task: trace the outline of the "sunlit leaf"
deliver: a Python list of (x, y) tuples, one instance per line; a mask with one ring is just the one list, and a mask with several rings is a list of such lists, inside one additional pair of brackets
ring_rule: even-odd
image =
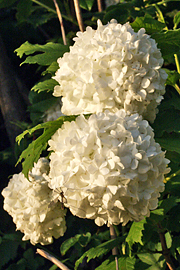
[(162, 270), (163, 263), (165, 262), (165, 261), (162, 256), (162, 255), (158, 253), (154, 254), (153, 252), (153, 254), (149, 253), (145, 253), (141, 254), (138, 254), (139, 259), (143, 262), (153, 267), (148, 268), (148, 270)]
[(139, 244), (143, 245), (142, 240), (142, 235), (143, 237), (142, 231), (144, 230), (144, 226), (146, 222), (146, 219), (144, 219), (139, 222), (133, 222), (130, 229), (127, 238), (126, 236), (126, 241), (128, 244), (130, 248), (131, 248), (134, 243), (141, 243)]
[(94, 0), (79, 0), (80, 7), (89, 11), (91, 10), (94, 3)]
[(173, 19), (174, 24), (174, 28), (175, 30), (178, 26), (180, 22), (180, 11), (178, 12), (177, 13), (174, 17), (174, 21)]
[[(123, 257), (118, 258), (118, 263), (119, 269), (124, 270), (133, 270), (136, 268), (134, 268), (136, 260), (135, 258), (131, 257), (127, 257), (123, 256)], [(115, 258), (111, 256), (111, 257), (103, 262), (100, 266), (95, 269), (97, 270), (109, 270), (116, 269), (116, 264), (114, 259)]]
[(30, 55), (36, 53), (36, 54), (32, 56), (28, 56), (21, 64), (21, 65), (25, 63), (32, 64), (38, 64), (43, 66), (47, 66), (51, 64), (64, 54), (66, 52), (67, 52), (69, 47), (66, 45), (61, 45), (63, 44), (49, 42), (44, 45), (34, 44), (34, 45), (29, 43), (27, 40), (25, 43), (24, 43), (17, 49), (15, 51), (20, 58), (22, 58), (24, 54), (25, 55)]
[(164, 69), (168, 75), (168, 77), (166, 81), (166, 84), (174, 86), (179, 79), (180, 81), (180, 74), (176, 71), (174, 70)]
[(34, 85), (32, 89), (30, 90), (37, 91), (39, 93), (43, 91), (53, 91), (55, 86), (58, 84), (55, 80), (51, 79), (47, 80), (46, 80), (38, 83)]
[(18, 160), (17, 163), (22, 162), (23, 168), (22, 172), (23, 172), (26, 178), (28, 178), (28, 174), (29, 170), (31, 170), (34, 165), (34, 161), (36, 163), (40, 157), (41, 154), (43, 150), (46, 150), (48, 141), (58, 128), (60, 128), (64, 121), (73, 121), (78, 116), (63, 116), (58, 119), (59, 120), (54, 121), (50, 121), (42, 124), (40, 124), (33, 128), (25, 131), (16, 138), (16, 140), (19, 144), (22, 139), (23, 139), (25, 135), (30, 134), (30, 135), (34, 133), (36, 131), (42, 129), (44, 130), (42, 135), (40, 136), (35, 140), (30, 143), (28, 147), (23, 151)]

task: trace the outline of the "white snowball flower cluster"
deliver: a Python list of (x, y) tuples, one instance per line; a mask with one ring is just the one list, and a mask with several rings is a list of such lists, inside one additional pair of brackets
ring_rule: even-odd
[(166, 72), (161, 68), (163, 61), (160, 50), (157, 47), (155, 40), (145, 33), (145, 29), (141, 28), (136, 34), (129, 23), (122, 25), (113, 20), (106, 25), (103, 25), (99, 19), (97, 30), (93, 30), (91, 27), (87, 27), (85, 32), (78, 32), (75, 41), (74, 45), (70, 47), (70, 52), (64, 54), (63, 57), (58, 59), (59, 67), (54, 78), (60, 85), (55, 86), (53, 96), (63, 96), (62, 100), (63, 102), (62, 111), (65, 115), (96, 113), (107, 110), (115, 112), (123, 107), (128, 113), (138, 113), (149, 121), (153, 122), (157, 112), (157, 106), (161, 101), (165, 92), (165, 83), (167, 76)]
[(53, 237), (58, 238), (63, 235), (66, 230), (65, 217), (65, 210), (61, 209), (61, 203), (53, 204), (51, 203), (54, 198), (54, 194), (52, 190), (48, 187), (48, 178), (47, 174), (49, 173), (49, 162), (46, 158), (41, 158), (37, 163), (29, 174), (29, 181), (25, 178), (24, 173), (14, 174), (9, 183), (7, 187), (1, 192), (4, 197), (4, 208), (13, 218), (13, 220), (16, 225), (17, 229), (24, 233), (23, 240), (29, 240), (34, 245), (40, 243), (43, 245), (49, 244), (53, 242)]
[(91, 115), (88, 120), (82, 115), (78, 116), (74, 122), (66, 122), (56, 132), (48, 142), (50, 146), (49, 150), (53, 151), (50, 156), (50, 188), (62, 190), (66, 201), (65, 206), (69, 207), (70, 211), (77, 216), (83, 218), (95, 219), (95, 223), (99, 226), (107, 223), (108, 225), (123, 223), (124, 226), (129, 220), (140, 221), (145, 216), (149, 216), (151, 210), (156, 208), (158, 203), (158, 198), (164, 189), (164, 185), (163, 181), (165, 173), (170, 172), (166, 165), (170, 162), (165, 158), (165, 154), (161, 149), (160, 145), (154, 141), (154, 134), (152, 129), (146, 120), (142, 120), (142, 117), (137, 114), (132, 115), (128, 115), (123, 108), (115, 113), (107, 111)]
[(57, 101), (57, 103), (50, 107), (45, 113), (43, 118), (43, 122), (53, 121), (57, 119), (62, 116), (63, 116), (63, 113), (61, 111), (62, 104), (61, 99), (60, 97)]

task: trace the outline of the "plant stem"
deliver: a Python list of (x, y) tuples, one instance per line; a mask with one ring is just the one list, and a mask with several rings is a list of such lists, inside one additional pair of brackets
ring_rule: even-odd
[[(118, 256), (118, 251), (117, 247), (114, 247), (112, 250), (112, 255), (116, 256), (115, 257), (116, 266), (116, 270), (119, 270), (118, 263), (118, 259), (117, 254)], [(113, 225), (110, 225), (110, 233), (111, 239), (116, 239), (116, 235)]]
[(165, 234), (162, 227), (160, 223), (158, 223), (159, 233), (160, 240), (162, 248), (162, 253), (165, 259), (167, 265), (170, 270), (175, 270), (175, 268), (170, 256), (170, 252), (168, 248), (167, 247), (166, 239), (165, 238)]
[(41, 255), (43, 257), (49, 260), (59, 267), (60, 269), (65, 270), (71, 270), (66, 266), (53, 256), (47, 252), (41, 249), (37, 249), (37, 253)]
[(84, 32), (85, 28), (84, 29), (84, 24), (82, 19), (81, 8), (80, 10), (79, 0), (74, 0), (74, 5), (77, 19), (80, 31)]
[(180, 89), (178, 85), (176, 84), (173, 85), (175, 89), (176, 89), (179, 94), (180, 94)]
[(102, 1), (101, 0), (97, 0), (98, 11), (101, 12), (103, 11), (102, 6)]
[[(56, 13), (56, 11), (52, 8), (44, 4), (37, 0), (30, 0), (33, 2), (46, 9), (50, 12), (54, 13), (55, 15)], [(72, 22), (77, 25), (77, 22), (75, 21), (71, 18), (63, 14), (62, 13), (62, 17), (67, 20), (71, 22)]]
[(176, 172), (172, 174), (168, 177), (165, 178), (165, 183), (174, 177), (180, 174), (180, 170), (176, 171)]
[(56, 1), (57, 0), (53, 0), (56, 10), (60, 24), (61, 28), (62, 37), (64, 45), (67, 45), (65, 33), (63, 22), (61, 13), (58, 5)]
[[(178, 56), (177, 54), (174, 54), (175, 61), (178, 74), (179, 73), (180, 75), (180, 66)], [(179, 81), (180, 81), (180, 80), (179, 79)], [(179, 91), (178, 90), (178, 92), (179, 92)]]

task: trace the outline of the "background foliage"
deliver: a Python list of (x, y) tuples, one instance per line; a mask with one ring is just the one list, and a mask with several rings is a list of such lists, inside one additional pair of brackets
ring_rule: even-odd
[[(120, 269), (127, 270), (145, 270), (168, 269), (162, 249), (161, 236), (166, 240), (167, 248), (176, 269), (180, 269), (180, 176), (180, 84), (180, 68), (179, 64), (180, 50), (180, 1), (136, 0), (119, 1), (119, 4), (106, 7), (103, 1), (103, 12), (98, 12), (96, 0), (80, 0), (84, 24), (96, 28), (96, 21), (99, 17), (104, 24), (114, 18), (120, 23), (130, 22), (136, 32), (143, 27), (156, 40), (164, 58), (164, 67), (168, 75), (166, 86), (166, 93), (155, 122), (153, 126), (156, 140), (167, 152), (167, 156), (171, 161), (171, 172), (166, 179), (166, 188), (160, 199), (158, 209), (151, 212), (151, 216), (137, 223), (133, 222), (124, 227), (116, 226), (117, 239), (111, 240), (109, 232), (105, 226), (97, 228), (93, 221), (79, 219), (67, 213), (67, 231), (63, 237), (57, 240), (51, 245), (43, 248), (54, 254), (71, 269), (115, 269), (115, 263), (111, 251), (113, 247), (118, 246), (119, 253), (118, 260)], [(8, 139), (8, 134), (5, 128), (6, 117), (3, 113), (3, 106), (1, 110), (1, 124), (0, 161), (2, 169), (0, 175), (2, 189), (7, 185), (9, 176), (21, 170), (21, 166), (19, 162), (23, 161), (22, 169), (26, 176), (41, 154), (45, 154), (48, 140), (64, 120), (72, 121), (75, 117), (64, 117), (52, 122), (42, 123), (45, 111), (58, 101), (51, 95), (56, 82), (51, 79), (57, 69), (56, 59), (69, 50), (69, 46), (73, 44), (72, 39), (79, 30), (74, 11), (73, 2), (69, 0), (57, 1), (62, 13), (68, 46), (63, 44), (59, 23), (53, 1), (49, 0), (0, 0), (0, 30), (2, 41), (13, 67), (20, 79), (27, 88), (28, 101), (25, 105), (27, 114), (23, 121), (15, 121), (14, 125), (18, 126), (21, 131), (14, 146)], [(16, 231), (11, 218), (1, 207), (0, 232), (0, 269), (15, 270), (31, 269), (35, 270), (46, 269), (52, 270), (58, 268), (36, 254), (36, 248), (41, 246), (33, 247), (28, 241), (21, 242), (22, 234)], [(1, 205), (3, 205), (3, 200), (1, 195)], [(14, 92), (18, 92), (15, 87)], [(17, 161), (19, 165), (15, 167)]]

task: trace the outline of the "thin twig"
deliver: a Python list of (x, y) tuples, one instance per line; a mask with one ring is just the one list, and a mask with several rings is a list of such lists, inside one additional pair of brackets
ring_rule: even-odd
[[(115, 257), (116, 266), (116, 270), (119, 270), (118, 261), (118, 256), (117, 258), (118, 252), (117, 246), (116, 248), (115, 246), (112, 250), (112, 255), (116, 256)], [(110, 233), (111, 239), (116, 239), (116, 235), (113, 225), (110, 225)]]
[[(57, 14), (57, 12), (53, 9), (37, 0), (30, 0), (33, 2), (42, 7), (46, 9), (50, 12), (55, 13), (53, 14)], [(77, 22), (73, 20), (74, 19), (69, 16), (65, 16), (67, 15), (62, 14), (62, 16), (64, 19), (69, 21), (76, 25), (77, 25)]]
[(56, 10), (60, 24), (62, 36), (63, 41), (64, 45), (67, 45), (65, 33), (63, 22), (62, 17), (59, 6), (58, 5), (56, 1), (57, 0), (53, 0)]
[(175, 268), (170, 256), (170, 252), (168, 248), (167, 247), (166, 239), (165, 238), (165, 234), (162, 227), (160, 223), (158, 223), (159, 233), (160, 240), (162, 248), (162, 253), (165, 259), (167, 265), (170, 270), (175, 270)]
[(97, 0), (98, 11), (101, 12), (103, 11), (102, 6), (102, 0)]
[(80, 10), (79, 0), (74, 0), (74, 5), (77, 19), (80, 30), (81, 31), (83, 32), (85, 30), (84, 25), (82, 18), (81, 9)]
[(37, 253), (44, 257), (45, 258), (49, 260), (59, 267), (60, 269), (65, 270), (71, 270), (66, 266), (53, 256), (47, 252), (41, 249), (37, 249)]

